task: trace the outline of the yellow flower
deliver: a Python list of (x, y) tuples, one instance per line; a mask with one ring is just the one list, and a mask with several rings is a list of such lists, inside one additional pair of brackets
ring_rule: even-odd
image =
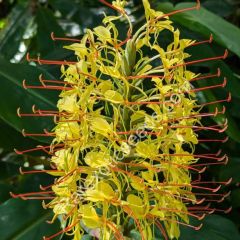
[[(128, 1), (114, 0), (111, 5), (103, 0), (99, 0), (119, 12), (119, 16), (104, 16), (103, 25), (87, 31), (81, 41), (65, 47), (74, 52), (78, 61), (61, 67), (65, 88), (63, 88), (57, 105), (58, 109), (55, 127), (53, 131), (54, 138), (50, 151), (53, 155), (51, 161), (57, 170), (48, 173), (58, 177), (51, 188), (56, 197), (44, 207), (53, 208), (55, 218), (63, 214), (67, 228), (63, 231), (73, 235), (75, 240), (80, 240), (86, 229), (92, 231), (99, 230), (100, 239), (107, 240), (115, 238), (122, 239), (128, 224), (132, 224), (131, 228), (139, 232), (142, 240), (154, 239), (154, 225), (158, 227), (165, 239), (180, 238), (179, 224), (189, 225), (189, 216), (201, 219), (199, 215), (189, 210), (188, 205), (198, 203), (192, 188), (208, 189), (191, 183), (190, 169), (200, 174), (200, 169), (192, 166), (201, 156), (195, 155), (195, 145), (199, 143), (197, 130), (201, 130), (200, 120), (203, 115), (199, 114), (201, 107), (197, 104), (196, 95), (197, 89), (193, 89), (191, 82), (199, 76), (186, 69), (191, 62), (185, 62), (189, 55), (184, 50), (193, 45), (195, 41), (180, 38), (180, 31), (174, 28), (167, 14), (153, 10), (148, 0), (142, 0), (145, 11), (146, 23), (133, 34), (131, 22), (124, 8)], [(123, 17), (130, 24), (125, 41), (118, 40), (118, 30), (114, 22)], [(159, 45), (158, 38), (164, 29), (172, 35), (172, 42), (165, 48)], [(147, 48), (151, 56), (143, 55)]]

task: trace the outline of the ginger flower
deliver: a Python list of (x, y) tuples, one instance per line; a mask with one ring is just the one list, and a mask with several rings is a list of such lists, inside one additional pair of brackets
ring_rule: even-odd
[[(54, 213), (53, 221), (61, 215), (66, 227), (52, 236), (44, 237), (49, 240), (63, 233), (71, 235), (73, 240), (80, 240), (86, 232), (102, 240), (119, 239), (128, 239), (130, 231), (134, 229), (139, 235), (139, 239), (146, 240), (154, 239), (155, 229), (158, 228), (164, 239), (178, 239), (180, 235), (179, 225), (183, 225), (198, 230), (202, 227), (189, 224), (189, 216), (200, 220), (215, 210), (208, 204), (208, 200), (215, 196), (215, 201), (223, 200), (227, 195), (217, 193), (221, 186), (230, 182), (202, 182), (200, 176), (208, 165), (226, 164), (227, 156), (220, 157), (221, 152), (198, 154), (195, 150), (197, 144), (210, 141), (224, 142), (228, 139), (200, 139), (198, 134), (202, 131), (224, 132), (227, 126), (227, 122), (221, 125), (203, 126), (201, 119), (207, 117), (213, 117), (225, 112), (217, 107), (214, 112), (204, 112), (206, 106), (213, 105), (217, 103), (230, 101), (230, 97), (214, 102), (199, 104), (197, 100), (197, 93), (208, 89), (223, 87), (226, 85), (226, 78), (222, 83), (201, 88), (194, 88), (193, 82), (220, 76), (220, 71), (215, 74), (203, 75), (189, 71), (188, 66), (201, 62), (227, 58), (227, 51), (221, 56), (190, 61), (186, 49), (201, 44), (212, 43), (212, 37), (208, 40), (198, 42), (188, 39), (181, 39), (179, 30), (174, 27), (170, 16), (184, 11), (197, 10), (201, 6), (199, 1), (191, 8), (180, 10), (167, 14), (152, 9), (148, 0), (143, 0), (146, 22), (134, 33), (131, 21), (126, 12), (125, 8), (128, 2), (123, 0), (116, 0), (111, 4), (104, 0), (98, 0), (116, 11), (116, 16), (105, 16), (102, 25), (87, 31), (81, 40), (57, 37), (52, 34), (53, 41), (74, 41), (65, 48), (74, 52), (76, 58), (75, 62), (32, 59), (27, 55), (27, 59), (42, 64), (55, 64), (61, 66), (62, 80), (45, 80), (40, 76), (41, 85), (37, 88), (61, 91), (57, 105), (58, 111), (34, 109), (32, 114), (18, 112), (19, 116), (53, 116), (57, 126), (51, 131), (44, 130), (39, 136), (53, 137), (52, 145), (23, 151), (15, 151), (20, 154), (40, 150), (50, 153), (52, 170), (41, 171), (56, 176), (54, 183), (48, 186), (41, 186), (41, 192), (11, 195), (25, 199), (37, 198), (44, 199), (43, 206), (52, 209)], [(130, 25), (124, 41), (120, 40), (118, 30), (115, 23), (121, 19)], [(158, 45), (164, 31), (171, 34), (173, 40), (165, 47)], [(24, 174), (41, 172), (39, 171), (20, 171)], [(24, 88), (36, 88), (28, 85), (24, 81)], [(203, 163), (197, 163), (199, 159), (207, 160)], [(25, 137), (33, 134), (24, 132)]]

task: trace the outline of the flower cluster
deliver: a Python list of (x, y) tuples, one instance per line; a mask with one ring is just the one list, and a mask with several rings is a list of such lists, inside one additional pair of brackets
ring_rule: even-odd
[[(167, 14), (151, 9), (148, 0), (142, 0), (147, 22), (134, 33), (131, 21), (125, 10), (126, 0), (114, 0), (111, 5), (103, 0), (99, 0), (118, 12), (118, 16), (104, 16), (103, 25), (87, 31), (81, 40), (74, 39), (75, 43), (64, 47), (75, 52), (77, 62), (59, 62), (39, 59), (35, 60), (42, 64), (61, 64), (62, 80), (59, 86), (47, 85), (47, 80), (40, 79), (44, 89), (58, 89), (62, 91), (57, 106), (58, 112), (34, 110), (34, 114), (47, 115), (52, 114), (55, 118), (56, 125), (52, 132), (45, 131), (44, 135), (55, 137), (47, 151), (52, 155), (51, 162), (54, 170), (45, 170), (57, 178), (52, 186), (41, 187), (43, 191), (52, 190), (47, 193), (54, 197), (49, 203), (44, 202), (44, 207), (53, 209), (54, 215), (53, 221), (58, 217), (63, 215), (66, 226), (62, 231), (46, 239), (50, 239), (64, 232), (73, 235), (73, 240), (80, 240), (85, 231), (100, 239), (124, 239), (132, 229), (136, 229), (141, 239), (149, 240), (154, 238), (154, 227), (157, 226), (165, 239), (180, 238), (179, 225), (186, 225), (197, 230), (202, 226), (193, 226), (189, 224), (189, 216), (201, 220), (212, 209), (193, 206), (202, 203), (205, 199), (196, 197), (192, 190), (195, 189), (213, 192), (219, 191), (219, 187), (214, 188), (207, 187), (199, 180), (192, 182), (190, 171), (198, 175), (206, 169), (205, 164), (197, 164), (198, 158), (203, 158), (225, 162), (226, 157), (218, 158), (219, 153), (199, 155), (195, 153), (195, 145), (208, 140), (198, 139), (198, 132), (204, 130), (221, 132), (225, 130), (217, 126), (204, 127), (199, 120), (203, 117), (212, 116), (222, 113), (217, 109), (214, 113), (200, 113), (201, 108), (211, 103), (197, 104), (196, 93), (209, 88), (224, 87), (225, 83), (204, 88), (193, 88), (192, 82), (207, 78), (219, 76), (219, 72), (215, 75), (200, 76), (186, 69), (188, 65), (192, 65), (198, 62), (215, 60), (225, 58), (227, 53), (220, 57), (190, 61), (185, 60), (191, 56), (185, 52), (186, 48), (211, 41), (196, 42), (188, 39), (181, 39), (179, 30), (174, 28), (168, 16), (183, 11), (198, 9), (200, 3), (190, 9), (186, 9)], [(129, 25), (126, 39), (121, 42), (115, 22), (124, 19)], [(159, 40), (165, 32), (170, 33), (173, 40), (165, 47), (159, 46)], [(68, 40), (56, 37), (52, 35), (53, 40)], [(19, 116), (25, 116), (19, 112)], [(48, 148), (38, 147), (45, 150)]]

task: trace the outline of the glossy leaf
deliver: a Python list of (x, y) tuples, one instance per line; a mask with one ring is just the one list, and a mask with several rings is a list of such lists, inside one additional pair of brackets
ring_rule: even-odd
[[(11, 64), (1, 59), (0, 62), (0, 78), (1, 82), (0, 95), (0, 115), (3, 120), (17, 130), (22, 132), (22, 129), (26, 129), (26, 132), (41, 133), (44, 128), (51, 129), (53, 125), (52, 118), (48, 117), (33, 117), (19, 118), (17, 115), (17, 108), (21, 107), (21, 111), (27, 113), (32, 112), (32, 105), (35, 104), (38, 109), (47, 110), (55, 110), (56, 101), (59, 93), (56, 91), (37, 89), (31, 89), (25, 90), (22, 85), (22, 80), (26, 78), (26, 83), (29, 85), (39, 85), (38, 76), (43, 73), (43, 76), (47, 79), (53, 78), (48, 73), (44, 73), (37, 68), (32, 66), (21, 64)], [(50, 139), (42, 137), (37, 139), (44, 142), (48, 142)]]
[[(0, 224), (1, 240), (24, 240), (29, 239), (40, 240), (44, 236), (51, 235), (59, 231), (60, 225), (57, 219), (54, 224), (47, 224), (45, 220), (50, 220), (52, 216), (52, 213), (43, 209), (41, 205), (41, 202), (37, 201), (25, 201), (17, 199), (11, 199), (0, 205)], [(58, 237), (54, 239), (59, 239)]]
[(17, 4), (12, 10), (10, 14), (8, 15), (8, 19), (7, 23), (5, 27), (0, 33), (0, 52), (5, 58), (9, 60), (13, 58), (15, 56), (18, 51), (20, 43), (23, 41), (23, 36), (26, 30), (26, 26), (32, 21), (33, 17), (31, 14), (28, 4)]
[(14, 148), (22, 148), (27, 147), (31, 148), (35, 146), (40, 144), (39, 142), (29, 138), (30, 137), (23, 137), (23, 135), (17, 131), (12, 127), (0, 119), (0, 127), (1, 131), (0, 140), (0, 148), (2, 148), (6, 151), (13, 151)]
[(236, 183), (240, 182), (240, 173), (239, 175), (240, 169), (240, 158), (232, 157), (231, 156), (229, 162), (227, 166), (222, 167), (219, 173), (219, 177), (223, 180), (227, 180), (231, 178), (233, 178), (233, 182)]
[(37, 26), (37, 39), (38, 49), (42, 56), (47, 55), (47, 54), (55, 49), (57, 45), (57, 43), (51, 39), (51, 32), (54, 32), (55, 35), (60, 37), (64, 37), (64, 33), (53, 14), (49, 9), (45, 8), (39, 8), (37, 12), (36, 18)]
[[(240, 235), (235, 225), (229, 220), (228, 219), (218, 215), (211, 215), (206, 217), (203, 221), (203, 226), (200, 230), (196, 231), (188, 227), (182, 227), (181, 230), (181, 235), (180, 240), (214, 240), (238, 240), (240, 239)], [(195, 226), (199, 225), (201, 223), (199, 222), (194, 220), (190, 222)]]
[[(171, 17), (175, 21), (179, 23), (187, 28), (199, 33), (208, 38), (212, 33), (215, 40), (220, 44), (233, 52), (239, 56), (240, 56), (240, 47), (239, 43), (240, 39), (240, 29), (225, 20), (217, 15), (207, 10), (203, 6), (199, 11), (195, 10), (177, 14)], [(194, 3), (183, 3), (177, 4), (175, 9), (172, 4), (168, 3), (158, 3), (158, 9), (165, 12), (169, 12), (173, 11), (177, 9), (182, 9), (194, 6)]]
[[(213, 120), (217, 122), (215, 123), (222, 124), (223, 124), (227, 117), (228, 123), (228, 127), (226, 131), (227, 135), (237, 142), (240, 142), (239, 127), (229, 113), (225, 113), (225, 115), (218, 115), (215, 117), (213, 117)], [(215, 96), (211, 91), (206, 91), (205, 90), (204, 95), (207, 101), (205, 102), (213, 102), (218, 100)], [(217, 106), (220, 112), (222, 108), (223, 110), (223, 105), (221, 104), (216, 104), (214, 105), (210, 105), (209, 108), (208, 108), (210, 112), (214, 112)]]

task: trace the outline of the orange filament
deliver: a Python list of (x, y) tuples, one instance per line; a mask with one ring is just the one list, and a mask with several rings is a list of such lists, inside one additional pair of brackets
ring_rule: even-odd
[(222, 100), (220, 100), (209, 102), (199, 105), (197, 105), (203, 107), (206, 106), (216, 104), (226, 102), (231, 102), (231, 97), (232, 99), (230, 91), (229, 94), (227, 98)]
[(113, 9), (122, 14), (125, 14), (125, 10), (124, 12), (123, 10), (116, 7), (104, 0), (99, 0), (100, 2)]
[(222, 139), (198, 139), (199, 142), (217, 142), (226, 143), (228, 141), (229, 137), (227, 136), (226, 138)]
[(193, 43), (191, 46), (195, 46), (207, 43), (210, 43), (208, 44), (212, 43), (213, 39), (213, 35), (211, 34), (208, 40), (206, 40), (198, 42)]
[(75, 88), (65, 87), (58, 86), (46, 85), (40, 86), (26, 85), (26, 80), (23, 80), (22, 84), (25, 90), (26, 89), (42, 89), (55, 90), (59, 90), (61, 91), (66, 90), (64, 91), (68, 90), (72, 90)]
[(79, 42), (80, 42), (82, 41), (78, 39), (68, 38), (55, 37), (54, 32), (51, 32), (51, 39), (54, 41), (58, 40), (63, 41)]
[(62, 173), (65, 171), (57, 170), (38, 170), (24, 171), (23, 172), (22, 167), (20, 167), (19, 170), (20, 174), (25, 175), (23, 174), (28, 174), (43, 173), (49, 173), (53, 172), (54, 173), (59, 173), (57, 172)]
[(168, 240), (167, 234), (164, 228), (161, 223), (157, 220), (158, 221), (155, 221), (156, 226), (158, 227), (164, 238), (164, 240)]
[(37, 59), (31, 58), (30, 59), (29, 53), (27, 53), (26, 58), (27, 61), (29, 62), (33, 61), (31, 62), (36, 62), (41, 65), (43, 64), (54, 65), (73, 65), (77, 63), (78, 62), (67, 61), (63, 60), (65, 61), (49, 60), (40, 59), (39, 56)]
[(174, 66), (168, 68), (168, 69), (172, 69), (185, 66), (192, 65), (199, 63), (207, 62), (212, 61), (226, 59), (228, 55), (228, 50), (225, 50), (224, 54), (221, 56), (214, 57), (201, 59), (188, 62), (182, 63), (183, 64), (178, 64)]
[(39, 136), (48, 137), (55, 136), (55, 133), (26, 133), (24, 129), (22, 129), (22, 134), (24, 137), (31, 136)]
[(53, 235), (49, 236), (50, 237), (45, 237), (44, 235), (43, 240), (50, 240), (62, 234), (63, 233), (65, 233), (69, 231), (70, 230), (79, 223), (79, 219), (78, 221), (73, 224), (72, 224), (68, 226), (62, 230)]
[(201, 5), (200, 2), (200, 0), (197, 0), (197, 2), (196, 6), (188, 8), (186, 8), (178, 10), (173, 11), (167, 14), (165, 14), (156, 18), (156, 21), (162, 18), (164, 18), (180, 13), (188, 11), (197, 10), (199, 10)]
[(193, 82), (191, 81), (196, 81), (206, 79), (218, 77), (222, 76), (221, 75), (221, 71), (219, 67), (216, 74), (203, 75), (205, 76), (203, 76), (194, 78), (191, 80), (189, 81)]
[[(228, 181), (222, 182), (207, 181), (201, 182), (196, 182), (198, 184), (221, 184), (226, 186), (231, 184), (232, 180), (232, 179), (231, 177)], [(195, 182), (193, 183), (191, 184), (195, 184)]]
[[(38, 147), (26, 150), (20, 151), (16, 149), (14, 149), (15, 152), (19, 155), (20, 155), (31, 152), (42, 150), (50, 149), (52, 146), (40, 146)], [(61, 147), (65, 145), (63, 144), (58, 144), (53, 147)]]

